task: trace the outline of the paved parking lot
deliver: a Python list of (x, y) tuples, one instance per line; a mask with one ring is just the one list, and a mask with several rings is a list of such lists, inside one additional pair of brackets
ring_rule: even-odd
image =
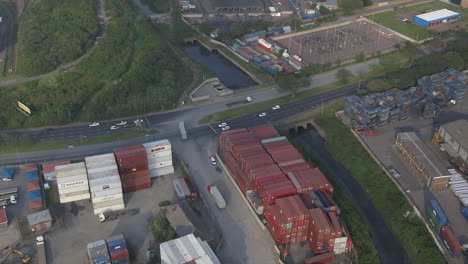
[[(426, 204), (433, 199), (437, 199), (446, 213), (451, 226), (455, 234), (462, 244), (468, 243), (468, 223), (463, 217), (460, 212), (461, 204), (457, 197), (454, 196), (453, 192), (449, 189), (437, 192), (433, 192), (423, 186), (418, 177), (413, 174), (408, 163), (394, 146), (394, 141), (397, 130), (404, 129), (413, 129), (418, 130), (422, 133), (424, 141), (448, 168), (452, 168), (442, 153), (431, 141), (432, 137), (433, 123), (444, 124), (462, 118), (468, 119), (468, 105), (465, 100), (443, 112), (437, 120), (429, 119), (423, 119), (418, 112), (412, 111), (407, 120), (396, 122), (376, 129), (378, 133), (376, 136), (360, 136), (363, 140), (377, 157), (387, 168), (392, 167), (396, 169), (400, 176), (396, 179), (401, 186), (405, 189), (420, 211), (424, 214)], [(467, 263), (468, 259), (461, 257), (451, 259), (450, 263)], [(449, 254), (445, 248), (444, 246), (445, 253)]]

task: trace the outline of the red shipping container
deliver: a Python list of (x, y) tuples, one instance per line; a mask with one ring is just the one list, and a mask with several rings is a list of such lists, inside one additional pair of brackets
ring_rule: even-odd
[(33, 209), (42, 208), (43, 206), (43, 201), (41, 200), (36, 200), (38, 201), (33, 201), (29, 202), (29, 208)]
[(296, 190), (292, 184), (288, 181), (283, 183), (283, 185), (279, 187), (273, 186), (274, 187), (269, 187), (260, 192), (260, 195), (264, 203), (264, 205), (266, 204), (270, 204), (275, 203), (276, 200), (281, 197), (292, 195), (296, 194)]
[(146, 184), (148, 185), (142, 185), (129, 187), (125, 187), (123, 188), (123, 192), (126, 193), (133, 192), (146, 189), (151, 188), (151, 184)]
[(32, 165), (27, 165), (25, 168), (26, 172), (35, 171), (33, 170), (38, 170), (37, 165), (35, 164), (30, 164)]
[(283, 172), (287, 174), (289, 172), (297, 171), (301, 170), (305, 170), (313, 167), (310, 163), (304, 162), (300, 163), (294, 164), (291, 165), (281, 166), (280, 167), (283, 171)]
[(319, 254), (323, 252), (328, 251), (331, 245), (333, 245), (334, 240), (330, 238), (331, 230), (331, 225), (324, 213), (319, 207), (314, 209), (309, 209), (311, 219), (310, 221), (308, 238), (308, 242), (311, 249), (315, 254)]
[(33, 181), (28, 181), (27, 184), (27, 190), (29, 191), (41, 189), (40, 188), (39, 180), (35, 180)]
[(128, 249), (125, 247), (112, 252), (110, 252), (110, 254), (112, 261), (116, 261), (121, 259), (129, 257)]
[(330, 219), (330, 221), (336, 234), (334, 238), (337, 238), (342, 237), (342, 231), (341, 226), (335, 213), (336, 212), (328, 212), (328, 216)]
[(276, 200), (276, 205), (279, 211), (288, 222), (299, 221), (303, 221), (309, 218), (309, 212), (301, 199), (296, 195), (280, 198)]
[(126, 180), (122, 181), (122, 185), (125, 186), (135, 186), (145, 184), (151, 184), (151, 179), (148, 177), (141, 177), (139, 178), (124, 179)]
[(272, 138), (280, 137), (280, 136), (276, 130), (272, 125), (260, 125), (262, 126), (257, 126), (249, 128), (249, 131), (253, 133), (255, 136), (261, 140)]
[(145, 177), (150, 178), (149, 175), (149, 171), (147, 168), (146, 170), (142, 170), (134, 172), (125, 173), (121, 174), (122, 181), (123, 180), (136, 178)]
[(284, 140), (275, 141), (261, 144), (266, 148), (268, 150), (279, 147), (288, 146), (290, 145), (289, 141), (286, 139), (282, 139)]
[(440, 231), (440, 236), (441, 238), (448, 247), (451, 252), (450, 253), (455, 256), (459, 254), (462, 250), (462, 246), (457, 238), (454, 234), (452, 230), (449, 226), (442, 226), (441, 230)]
[(260, 186), (262, 186), (267, 184), (268, 183), (273, 182), (279, 180), (287, 179), (285, 175), (283, 173), (279, 172), (280, 173), (270, 174), (272, 173), (262, 174), (264, 175), (261, 174), (255, 177), (252, 182), (258, 190), (259, 185)]
[(50, 173), (54, 172), (56, 166), (67, 165), (71, 163), (70, 161), (61, 161), (63, 162), (47, 163), (43, 164), (42, 167), (43, 168), (42, 171), (43, 174)]
[(308, 258), (304, 261), (304, 264), (323, 264), (331, 262), (335, 260), (335, 255), (333, 252), (329, 252), (327, 253), (326, 253), (318, 255)]

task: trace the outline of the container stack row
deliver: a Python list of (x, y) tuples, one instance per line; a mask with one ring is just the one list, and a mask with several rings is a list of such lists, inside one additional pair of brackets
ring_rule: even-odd
[(219, 153), (239, 188), (244, 193), (257, 214), (262, 215), (266, 219), (272, 237), (280, 247), (285, 245), (303, 242), (308, 242), (315, 255), (333, 251), (338, 254), (346, 251), (353, 246), (344, 222), (339, 218), (340, 210), (331, 197), (334, 191), (333, 187), (319, 169), (306, 162), (300, 153), (285, 137), (281, 137), (271, 125), (265, 125), (246, 129), (231, 130), (221, 133), (219, 140)]
[(148, 164), (149, 173), (151, 178), (157, 177), (169, 174), (174, 173), (174, 170), (172, 158), (172, 149), (170, 141), (166, 139), (167, 140), (163, 140), (147, 143), (143, 145), (146, 151)]
[(451, 174), (450, 179), (450, 188), (453, 192), (460, 200), (462, 204), (464, 207), (468, 207), (468, 185), (467, 181), (463, 178), (461, 174), (459, 173), (454, 169), (449, 169), (449, 173)]
[(42, 164), (42, 172), (45, 181), (55, 181), (56, 179), (56, 174), (55, 169), (57, 166), (66, 165), (70, 164), (72, 162), (68, 161), (64, 161), (60, 162), (48, 163)]
[(452, 256), (459, 256), (462, 250), (462, 246), (458, 239), (453, 232), (449, 225), (448, 219), (445, 213), (441, 207), (437, 200), (430, 200), (426, 207), (426, 217), (429, 221), (438, 235), (440, 239), (441, 239)]
[(26, 171), (27, 187), (29, 202), (29, 208), (34, 209), (41, 208), (45, 205), (43, 200), (40, 181), (39, 176), (39, 171), (36, 165), (30, 165), (26, 167)]
[(60, 202), (61, 203), (65, 203), (88, 199), (90, 199), (90, 195), (88, 181), (88, 177), (86, 169), (84, 162), (65, 165), (60, 165), (55, 167), (55, 172)]
[(127, 193), (149, 188), (151, 187), (151, 179), (149, 175), (147, 154), (144, 145), (136, 145), (128, 147), (115, 149), (114, 152), (118, 165), (122, 183), (123, 193)]
[(106, 211), (124, 210), (124, 204), (122, 186), (115, 157), (113, 153), (87, 157), (85, 159), (88, 174), (89, 186), (90, 189), (92, 202), (95, 215)]
[(109, 253), (110, 253), (111, 263), (114, 264), (128, 264), (130, 263), (129, 258), (129, 254), (124, 236), (121, 234), (119, 234), (106, 239), (107, 244)]
[(111, 260), (107, 247), (106, 243), (104, 240), (100, 240), (88, 244), (87, 246), (88, 256), (91, 264), (111, 264)]
[(419, 79), (417, 82), (418, 89), (429, 99), (436, 104), (441, 105), (448, 104), (450, 100), (461, 101), (459, 100), (463, 99), (467, 89), (468, 83), (468, 74), (458, 71), (454, 69), (448, 69), (448, 70), (428, 76), (425, 76)]

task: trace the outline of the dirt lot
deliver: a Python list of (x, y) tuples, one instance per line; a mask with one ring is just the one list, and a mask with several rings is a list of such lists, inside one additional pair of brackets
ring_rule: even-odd
[(379, 26), (363, 21), (350, 24), (313, 32), (293, 37), (283, 38), (276, 41), (289, 50), (289, 54), (297, 54), (303, 58), (303, 62), (308, 65), (313, 64), (318, 64), (342, 62), (353, 59), (360, 54), (369, 55), (388, 50), (393, 48), (396, 43), (401, 43), (404, 41), (396, 35), (391, 38), (383, 37), (373, 32), (372, 28), (379, 29)]
[[(435, 122), (442, 125), (449, 122), (463, 118), (468, 119), (468, 105), (465, 100), (443, 112), (437, 120), (427, 119), (423, 119), (418, 112), (412, 111), (407, 120), (396, 122), (376, 129), (378, 133), (376, 136), (361, 136), (363, 140), (385, 167), (394, 167), (401, 176), (395, 179), (409, 195), (423, 215), (424, 214), (426, 204), (433, 199), (437, 199), (447, 215), (448, 219), (455, 234), (462, 244), (468, 243), (468, 223), (460, 213), (461, 204), (450, 189), (437, 192), (433, 192), (423, 186), (418, 177), (413, 174), (408, 162), (402, 156), (394, 146), (394, 140), (396, 131), (404, 129), (418, 130), (422, 133), (424, 141), (449, 169), (451, 167), (446, 158), (445, 154), (432, 144), (431, 140), (432, 136), (433, 124)], [(450, 263), (467, 263), (468, 259), (463, 260), (463, 256), (456, 258), (450, 258)], [(449, 254), (445, 248), (444, 246), (445, 253)]]

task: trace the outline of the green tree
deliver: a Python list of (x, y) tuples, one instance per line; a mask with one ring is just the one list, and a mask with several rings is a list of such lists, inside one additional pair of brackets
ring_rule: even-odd
[(447, 61), (450, 66), (458, 70), (463, 70), (465, 64), (463, 59), (459, 53), (455, 52), (449, 52), (445, 54), (444, 57)]
[(357, 9), (361, 9), (364, 5), (362, 0), (344, 0), (339, 2), (339, 6), (343, 11), (345, 14), (349, 14), (353, 13), (353, 11)]
[(232, 38), (236, 38), (241, 36), (247, 33), (248, 31), (248, 29), (246, 27), (239, 23), (233, 23), (230, 29)]
[(199, 29), (203, 34), (210, 36), (208, 35), (215, 29), (210, 22), (206, 21), (205, 21), (201, 23), (200, 22)]
[(363, 2), (363, 6), (366, 7), (367, 6), (371, 6), (373, 3), (373, 1), (371, 0), (362, 0)]
[(327, 15), (331, 14), (331, 13), (330, 9), (329, 9), (323, 5), (320, 5), (319, 12), (319, 13), (323, 15)]
[(292, 96), (295, 96), (296, 93), (299, 88), (308, 86), (310, 83), (308, 78), (306, 74), (302, 73), (298, 74), (281, 74), (276, 77), (276, 81), (279, 87), (283, 90), (291, 93)]
[(343, 84), (348, 82), (349, 80), (353, 75), (349, 70), (342, 68), (336, 72), (336, 78)]
[(383, 80), (377, 79), (369, 82), (368, 81), (367, 87), (370, 91), (377, 92), (379, 92), (387, 90), (391, 88), (393, 86), (387, 82)]

